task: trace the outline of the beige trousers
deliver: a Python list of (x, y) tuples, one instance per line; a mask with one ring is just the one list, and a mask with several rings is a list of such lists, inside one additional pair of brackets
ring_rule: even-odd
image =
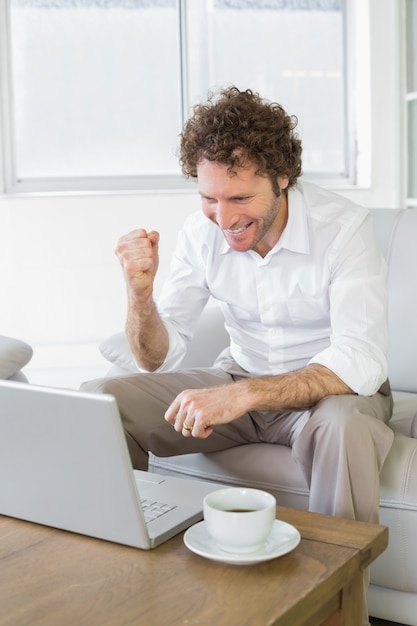
[[(247, 375), (235, 365), (232, 373), (217, 368), (186, 370), (172, 373), (142, 374), (96, 380), (84, 384), (81, 390), (114, 394), (117, 400), (133, 465), (138, 469), (147, 469), (149, 451), (161, 456), (217, 451), (252, 442), (267, 442), (290, 446), (295, 460), (301, 469), (310, 488), (309, 507), (311, 511), (374, 523), (379, 520), (379, 474), (393, 441), (393, 431), (386, 425), (392, 415), (392, 398), (388, 382), (374, 395), (370, 397), (353, 395), (329, 396), (313, 407), (307, 420), (305, 412), (290, 412), (280, 413), (251, 411), (229, 424), (217, 426), (208, 439), (185, 438), (164, 420), (164, 413), (176, 396), (184, 389), (203, 388), (227, 384)], [(365, 605), (363, 624), (368, 624), (367, 609)], [(364, 582), (366, 588), (370, 577), (367, 571)]]

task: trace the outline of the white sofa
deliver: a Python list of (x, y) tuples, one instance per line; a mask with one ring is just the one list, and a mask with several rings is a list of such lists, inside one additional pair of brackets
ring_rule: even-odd
[[(417, 626), (417, 275), (417, 210), (391, 210), (373, 209), (377, 238), (388, 264), (389, 304), (389, 375), (394, 394), (394, 413), (390, 425), (395, 433), (394, 443), (381, 474), (380, 522), (389, 527), (389, 547), (372, 566), (368, 601), (371, 615), (404, 624)], [(248, 485), (264, 489), (274, 494), (281, 505), (307, 509), (309, 493), (304, 480), (287, 447), (270, 444), (250, 444), (226, 451), (208, 454), (192, 454), (178, 457), (160, 458), (150, 455), (150, 470), (166, 474), (190, 476), (224, 483)], [(210, 304), (203, 314), (184, 361), (185, 366), (210, 365), (228, 341), (219, 309)], [(101, 353), (113, 363), (112, 374), (136, 371), (124, 333), (119, 333), (107, 339), (100, 346)]]

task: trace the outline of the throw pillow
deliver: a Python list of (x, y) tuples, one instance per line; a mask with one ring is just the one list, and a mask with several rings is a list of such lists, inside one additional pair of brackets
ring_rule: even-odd
[(0, 335), (0, 379), (7, 379), (15, 374), (31, 360), (33, 353), (32, 347), (28, 344), (20, 340), (5, 336)]
[(138, 368), (131, 351), (125, 332), (122, 331), (114, 334), (100, 343), (99, 349), (103, 357), (118, 367), (131, 372), (137, 372)]

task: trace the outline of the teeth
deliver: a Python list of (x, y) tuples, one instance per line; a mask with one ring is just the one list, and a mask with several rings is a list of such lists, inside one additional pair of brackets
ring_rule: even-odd
[(238, 229), (227, 229), (227, 233), (228, 232), (232, 234), (238, 234), (246, 230), (247, 226), (247, 225), (244, 226)]

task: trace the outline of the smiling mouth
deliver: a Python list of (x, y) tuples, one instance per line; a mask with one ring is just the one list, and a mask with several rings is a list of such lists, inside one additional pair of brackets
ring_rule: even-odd
[(239, 228), (233, 229), (225, 229), (225, 232), (230, 235), (233, 236), (235, 236), (241, 234), (247, 230), (253, 223), (254, 222), (251, 222)]

